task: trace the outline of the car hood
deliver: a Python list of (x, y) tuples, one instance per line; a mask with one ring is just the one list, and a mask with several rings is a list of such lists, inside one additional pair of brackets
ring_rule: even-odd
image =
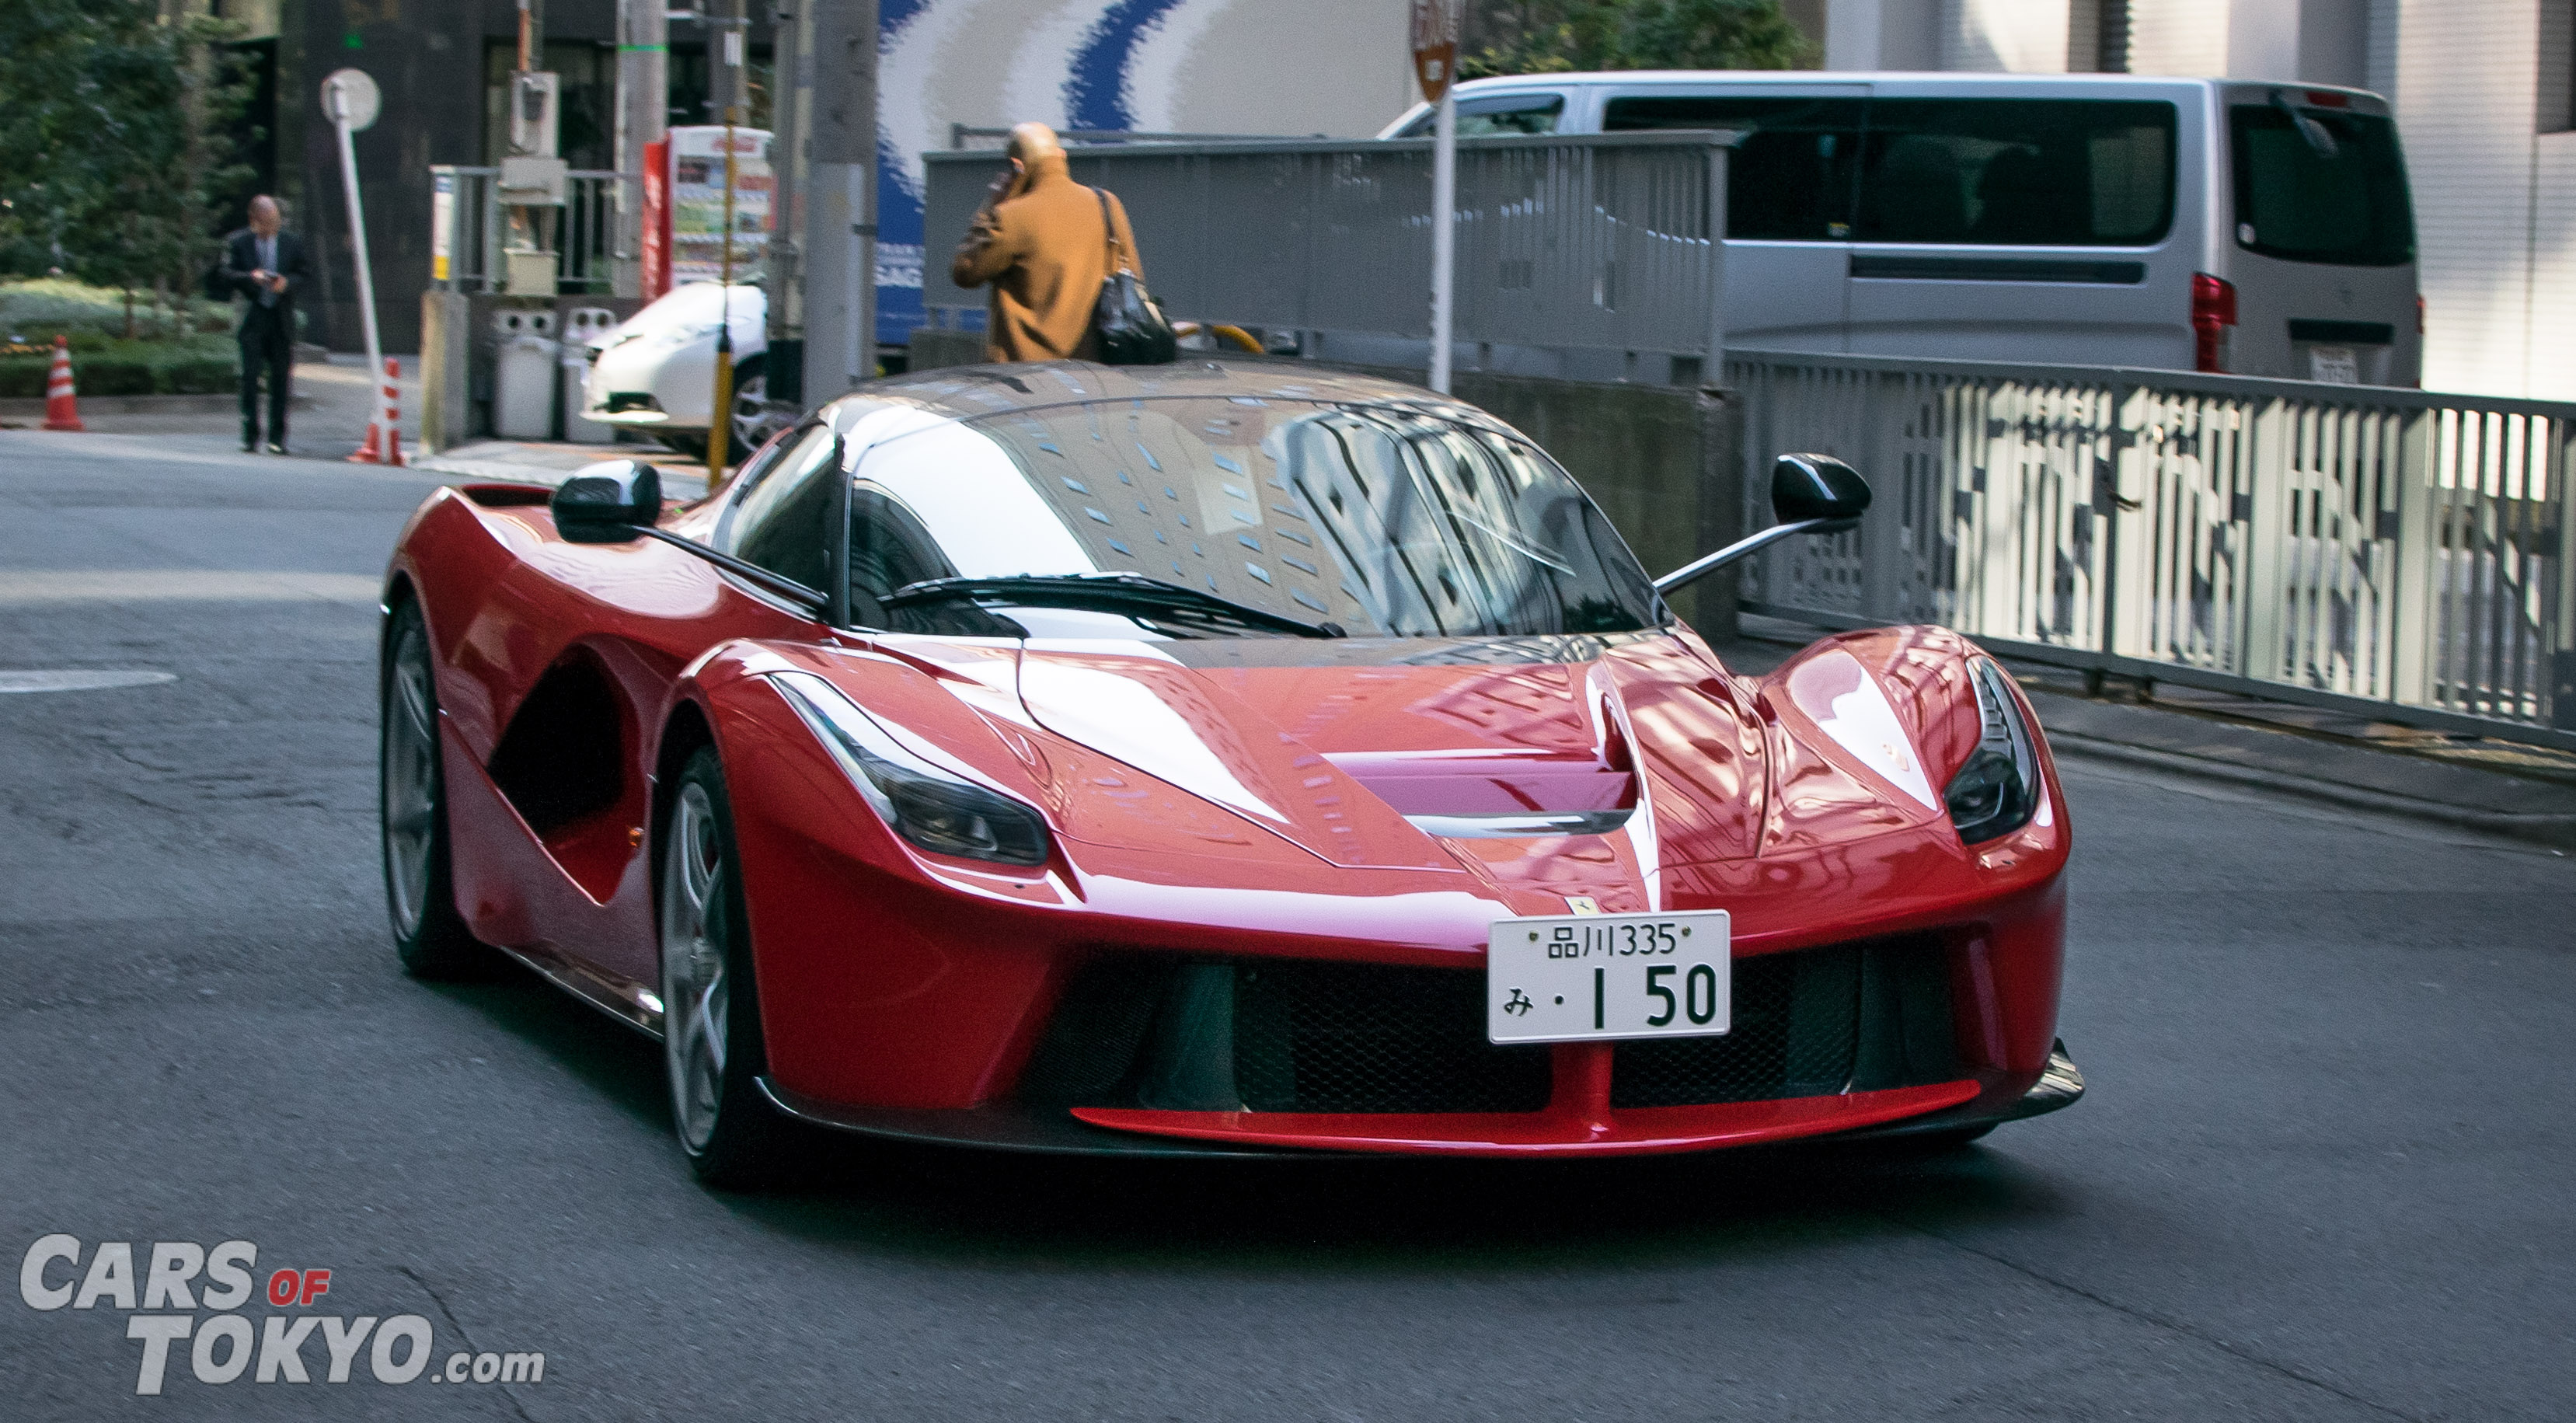
[[(1592, 897), (1606, 910), (1659, 908), (1663, 868), (1751, 859), (1785, 836), (1807, 851), (1836, 833), (1877, 833), (1924, 820), (1919, 804), (1879, 776), (1853, 773), (1848, 757), (1806, 749), (1693, 636), (1656, 633), (1464, 641), (1233, 639), (1194, 642), (1029, 641), (1017, 659), (1016, 698), (1032, 724), (1168, 784), (1337, 866), (1468, 871), (1503, 888)], [(1796, 805), (1775, 804), (1775, 766), (1793, 774)], [(1547, 824), (1537, 817), (1590, 817)]]

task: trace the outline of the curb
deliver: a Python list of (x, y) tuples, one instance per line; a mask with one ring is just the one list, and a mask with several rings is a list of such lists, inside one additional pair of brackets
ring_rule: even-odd
[[(238, 393), (207, 393), (201, 394), (129, 395), (79, 395), (79, 400), (86, 413), (115, 415), (182, 414), (222, 414), (238, 412)], [(41, 418), (46, 402), (41, 398), (0, 398), (0, 418)], [(290, 395), (289, 409), (305, 412), (315, 408), (315, 398), (302, 394)]]
[(2525, 815), (2452, 805), (2094, 738), (2076, 733), (2046, 730), (2049, 746), (2062, 755), (2173, 773), (2280, 794), (2343, 808), (2398, 816), (2545, 845), (2563, 851), (2576, 850), (2576, 815)]

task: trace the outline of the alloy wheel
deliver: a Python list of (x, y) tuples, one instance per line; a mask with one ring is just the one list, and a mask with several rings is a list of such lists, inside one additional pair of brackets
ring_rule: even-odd
[(683, 786), (673, 810), (664, 870), (661, 956), (665, 1055), (676, 1125), (685, 1146), (694, 1153), (704, 1149), (716, 1130), (728, 1047), (728, 988), (724, 945), (716, 934), (717, 897), (724, 892), (722, 840), (713, 805), (704, 787), (694, 782)]
[(427, 908), (432, 865), (436, 807), (436, 727), (425, 636), (416, 622), (405, 628), (395, 649), (388, 680), (382, 762), (382, 828), (392, 914), (398, 937), (408, 940), (420, 934)]

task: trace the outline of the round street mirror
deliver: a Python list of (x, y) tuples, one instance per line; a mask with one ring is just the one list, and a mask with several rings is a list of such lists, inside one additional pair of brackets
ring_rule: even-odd
[(325, 116), (336, 122), (345, 122), (352, 132), (367, 130), (378, 119), (381, 107), (380, 90), (371, 76), (356, 68), (343, 68), (326, 77), (321, 86), (321, 100)]

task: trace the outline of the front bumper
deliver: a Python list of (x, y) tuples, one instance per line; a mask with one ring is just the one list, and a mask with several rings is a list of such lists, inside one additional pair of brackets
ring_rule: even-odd
[(1311, 1158), (1321, 1152), (1499, 1157), (1667, 1154), (1798, 1140), (1861, 1141), (1950, 1133), (2042, 1115), (2073, 1104), (2086, 1089), (2080, 1072), (2060, 1041), (2041, 1080), (1996, 1110), (1972, 1080), (1923, 1088), (1701, 1108), (1608, 1114), (1607, 1121), (1539, 1114), (1529, 1119), (1382, 1115), (1160, 1114), (1199, 1121), (1160, 1121), (1133, 1127), (1088, 1119), (1097, 1114), (1008, 1104), (950, 1111), (855, 1108), (804, 1098), (763, 1077), (761, 1089), (778, 1111), (810, 1125), (889, 1141), (1051, 1155), (1253, 1159)]
[(769, 1083), (770, 1098), (793, 1115), (835, 1128), (916, 1140), (1075, 1153), (1218, 1154), (1316, 1152), (1494, 1157), (1660, 1155), (1839, 1135), (1953, 1131), (2058, 1109), (2082, 1094), (2082, 1079), (2062, 1049), (2016, 1070), (1985, 1054), (1961, 1025), (1957, 935), (1927, 932), (1739, 959), (1730, 1032), (1717, 1037), (1498, 1047), (1484, 1040), (1481, 973), (1459, 969), (1117, 955), (1098, 958), (1070, 978), (1007, 1098), (977, 1108), (888, 1110), (824, 1101)]

